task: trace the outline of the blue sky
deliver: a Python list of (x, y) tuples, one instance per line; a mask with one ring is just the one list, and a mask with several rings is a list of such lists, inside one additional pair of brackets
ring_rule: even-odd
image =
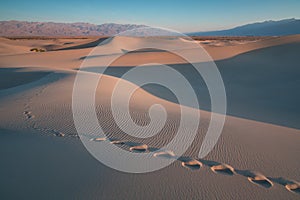
[(46, 1), (40, 0), (11, 0), (9, 1), (1, 1), (0, 12), (0, 20), (15, 20), (38, 21), (73, 22), (87, 22), (96, 24), (107, 23), (131, 23), (148, 25), (174, 29), (180, 31), (195, 31), (214, 30), (227, 28), (251, 22), (262, 21), (271, 19), (275, 20), (287, 18), (300, 18), (300, 0), (226, 0), (204, 1), (160, 0), (153, 0), (149, 1), (143, 0), (136, 1), (118, 0), (108, 0), (104, 1), (98, 0), (59, 0), (50, 0)]

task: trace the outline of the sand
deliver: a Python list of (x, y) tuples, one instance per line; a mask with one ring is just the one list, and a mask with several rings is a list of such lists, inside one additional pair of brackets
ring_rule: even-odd
[[(100, 199), (250, 199), (298, 199), (300, 168), (298, 157), (300, 150), (299, 112), (297, 108), (299, 96), (297, 93), (299, 85), (298, 52), (300, 48), (300, 36), (292, 36), (271, 38), (243, 44), (204, 46), (215, 60), (224, 78), (225, 86), (228, 92), (229, 111), (222, 134), (215, 148), (203, 159), (198, 159), (198, 153), (210, 120), (209, 103), (203, 101), (202, 107), (206, 110), (198, 110), (201, 114), (201, 121), (197, 136), (184, 155), (179, 157), (174, 153), (177, 149), (164, 149), (154, 157), (158, 159), (178, 159), (165, 169), (146, 174), (128, 174), (111, 169), (94, 159), (86, 150), (79, 139), (75, 129), (72, 114), (72, 89), (77, 70), (82, 62), (91, 50), (95, 39), (83, 39), (65, 42), (61, 40), (42, 41), (36, 40), (13, 40), (1, 39), (0, 52), (0, 70), (6, 74), (1, 76), (0, 105), (1, 114), (0, 127), (0, 142), (1, 166), (0, 196), (6, 199), (22, 198), (31, 199)], [(126, 89), (135, 84), (125, 80), (120, 80), (120, 75), (136, 64), (158, 61), (183, 70), (196, 86), (198, 80), (189, 69), (184, 60), (167, 52), (151, 51), (143, 51), (136, 53), (130, 53), (113, 63), (110, 71), (104, 75), (96, 94), (96, 111), (107, 137), (103, 138), (95, 137), (90, 139), (99, 145), (107, 140), (129, 151), (149, 152), (165, 146), (172, 138), (178, 127), (180, 116), (180, 107), (172, 95), (157, 87), (140, 88), (134, 94), (130, 102), (133, 120), (140, 125), (149, 123), (148, 108), (153, 104), (162, 104), (168, 113), (166, 124), (157, 136), (149, 138), (138, 138), (123, 134), (122, 130), (114, 123), (110, 109), (110, 96), (118, 80)], [(114, 38), (104, 45), (116, 45), (115, 52), (107, 52), (109, 57), (111, 53), (120, 53), (130, 49), (122, 49), (120, 43), (125, 41), (131, 48), (145, 41), (140, 38)], [(32, 47), (45, 48), (50, 47), (47, 52), (29, 52)], [(197, 93), (201, 98), (204, 94), (200, 88)], [(92, 69), (88, 74), (98, 76)], [(192, 53), (192, 50), (177, 49), (180, 51), (188, 51)], [(191, 130), (186, 126), (186, 134)], [(118, 102), (122, 107), (122, 98)], [(265, 90), (270, 93), (266, 97)], [(259, 71), (263, 67), (264, 73)]]

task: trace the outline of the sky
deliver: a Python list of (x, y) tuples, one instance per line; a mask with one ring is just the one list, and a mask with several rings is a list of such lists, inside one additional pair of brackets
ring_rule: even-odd
[(184, 0), (153, 0), (149, 1), (145, 0), (107, 0), (103, 1), (99, 0), (46, 0), (1, 0), (0, 7), (0, 20), (44, 21), (63, 22), (86, 22), (95, 24), (110, 23), (142, 24), (152, 26), (172, 29), (185, 32), (198, 31), (220, 30), (236, 26), (259, 21), (272, 20), (277, 20), (289, 18), (300, 18), (300, 0), (225, 0), (209, 0), (205, 1), (199, 0)]

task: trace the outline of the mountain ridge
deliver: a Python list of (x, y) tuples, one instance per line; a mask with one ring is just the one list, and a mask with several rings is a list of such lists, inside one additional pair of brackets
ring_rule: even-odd
[(0, 21), (0, 35), (3, 36), (107, 36), (114, 35), (127, 30), (132, 30), (130, 29), (145, 27), (145, 25), (127, 24), (106, 23), (98, 25), (93, 24), (85, 22), (66, 23), (60, 22), (33, 22), (12, 20), (10, 21)]
[[(76, 22), (72, 23), (56, 22), (33, 22), (23, 21), (12, 20), (8, 21), (0, 21), (0, 36), (13, 36), (11, 37), (20, 36), (111, 36), (120, 33), (124, 31), (133, 29), (138, 28), (147, 27), (146, 25), (130, 24), (105, 23), (98, 25), (86, 22)], [(300, 34), (300, 19), (291, 18), (276, 21), (272, 20), (268, 20), (261, 22), (256, 22), (234, 27), (230, 29), (213, 31), (197, 32), (186, 33), (187, 35), (192, 36), (276, 36), (287, 35)]]
[(285, 19), (276, 21), (274, 20), (268, 20), (261, 22), (256, 22), (247, 24), (224, 30), (210, 31), (200, 32), (196, 32), (188, 33), (188, 35), (197, 36), (278, 36), (287, 35), (300, 34), (300, 19), (291, 18), (289, 19)]

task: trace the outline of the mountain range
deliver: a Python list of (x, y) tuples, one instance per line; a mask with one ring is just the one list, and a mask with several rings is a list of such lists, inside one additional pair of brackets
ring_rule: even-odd
[(300, 34), (300, 21), (299, 19), (291, 18), (292, 19), (287, 19), (276, 21), (269, 20), (269, 21), (260, 22), (248, 24), (229, 29), (225, 30), (214, 31), (202, 32), (198, 32), (188, 33), (188, 35), (197, 36), (276, 36), (287, 35)]
[[(136, 28), (146, 27), (145, 25), (127, 24), (123, 24), (107, 23), (98, 25), (87, 23), (66, 23), (44, 22), (36, 22), (18, 21), (12, 20), (14, 21), (0, 21), (0, 36), (109, 36), (117, 34), (124, 31), (129, 30)], [(231, 29), (214, 31), (203, 32), (199, 32), (187, 33), (188, 35), (193, 36), (276, 36), (285, 35), (300, 34), (300, 20), (292, 18), (293, 19), (287, 19), (276, 21), (269, 20), (269, 21), (260, 22), (248, 24), (236, 27)]]
[(66, 23), (44, 22), (38, 22), (16, 21), (0, 21), (0, 35), (3, 36), (107, 36), (114, 35), (121, 32), (132, 29), (137, 28), (144, 27), (144, 25), (126, 24), (105, 23), (105, 24), (98, 25), (87, 23)]

